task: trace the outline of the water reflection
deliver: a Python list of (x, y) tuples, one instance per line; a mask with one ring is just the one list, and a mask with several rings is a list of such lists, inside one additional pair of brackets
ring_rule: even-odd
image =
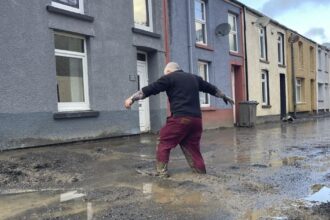
[(75, 191), (65, 192), (67, 193), (62, 193), (60, 196), (60, 202), (64, 202), (75, 199), (80, 198), (85, 196), (86, 195), (82, 193), (78, 193), (75, 189)]
[(176, 205), (195, 206), (202, 205), (202, 203), (206, 202), (206, 201), (202, 193), (198, 191), (188, 190), (182, 188), (174, 187), (172, 188), (162, 187), (157, 184), (153, 183), (143, 183), (142, 186), (142, 191), (145, 195), (147, 199), (151, 199), (158, 203), (162, 204), (166, 204), (171, 203)]
[(305, 199), (305, 200), (313, 202), (325, 203), (330, 202), (330, 188), (323, 186), (325, 187), (323, 187), (317, 192), (311, 195), (306, 198)]
[(59, 193), (59, 191), (48, 191), (42, 190), (38, 191), (28, 190), (16, 190), (16, 194), (2, 194), (0, 201), (0, 207), (1, 219), (49, 219), (72, 216), (76, 216), (82, 219), (93, 220), (93, 210), (91, 202), (85, 202), (82, 198), (87, 195), (80, 193), (76, 190), (63, 193)]

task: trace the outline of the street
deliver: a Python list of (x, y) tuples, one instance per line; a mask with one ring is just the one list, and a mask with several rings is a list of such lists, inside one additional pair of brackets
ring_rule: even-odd
[(170, 178), (164, 179), (138, 174), (136, 168), (149, 168), (154, 166), (154, 159), (157, 136), (148, 134), (144, 135), (54, 146), (0, 152), (0, 219), (208, 219), (330, 219), (330, 117), (304, 120), (298, 120), (291, 123), (272, 123), (260, 125), (254, 128), (229, 128), (204, 131), (201, 146), (207, 169), (208, 175), (198, 175), (192, 173), (179, 147), (172, 151), (169, 167)]

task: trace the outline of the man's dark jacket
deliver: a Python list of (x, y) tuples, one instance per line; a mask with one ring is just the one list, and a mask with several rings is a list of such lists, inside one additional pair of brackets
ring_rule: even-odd
[(208, 93), (215, 96), (218, 91), (217, 87), (205, 81), (200, 77), (196, 75), (179, 70), (166, 75), (165, 75), (160, 78), (155, 82), (143, 88), (142, 87), (142, 91), (147, 98), (151, 95), (155, 95), (161, 92), (165, 91), (169, 99), (170, 105), (170, 109), (173, 116), (186, 116), (201, 117), (201, 113), (199, 96), (199, 92)]

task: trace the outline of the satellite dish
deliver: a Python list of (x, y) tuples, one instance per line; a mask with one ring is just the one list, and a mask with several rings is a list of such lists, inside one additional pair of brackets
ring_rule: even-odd
[(228, 35), (231, 29), (231, 27), (229, 23), (223, 23), (219, 25), (218, 25), (215, 30), (215, 32), (216, 36), (220, 37), (220, 36), (222, 37)]
[(291, 34), (291, 35), (288, 40), (289, 40), (290, 43), (294, 43), (298, 41), (299, 39), (299, 35), (295, 34)]
[(260, 17), (254, 22), (252, 22), (253, 26), (255, 24), (260, 27), (265, 27), (269, 24), (270, 20), (268, 17)]

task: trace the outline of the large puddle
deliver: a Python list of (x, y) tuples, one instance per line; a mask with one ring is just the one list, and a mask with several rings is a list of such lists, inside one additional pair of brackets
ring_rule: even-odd
[[(192, 173), (179, 147), (173, 150), (169, 167), (171, 178), (165, 180), (137, 174), (134, 170), (140, 166), (152, 166), (155, 154), (156, 136), (150, 135), (94, 142), (87, 142), (74, 145), (6, 152), (0, 153), (0, 219), (150, 219), (262, 219), (303, 219), (313, 215), (315, 211), (314, 207), (319, 207), (320, 219), (330, 213), (326, 205), (330, 203), (330, 190), (329, 186), (330, 176), (329, 162), (330, 158), (328, 127), (330, 127), (330, 120), (285, 125), (265, 125), (260, 128), (248, 129), (232, 129), (216, 130), (205, 132), (201, 145), (209, 175), (197, 175)], [(305, 206), (304, 202), (312, 204), (311, 210), (304, 211), (299, 208)], [(314, 184), (311, 195), (303, 199), (309, 191)], [(299, 201), (298, 205), (292, 205), (295, 201)], [(298, 209), (297, 213), (289, 211)]]

